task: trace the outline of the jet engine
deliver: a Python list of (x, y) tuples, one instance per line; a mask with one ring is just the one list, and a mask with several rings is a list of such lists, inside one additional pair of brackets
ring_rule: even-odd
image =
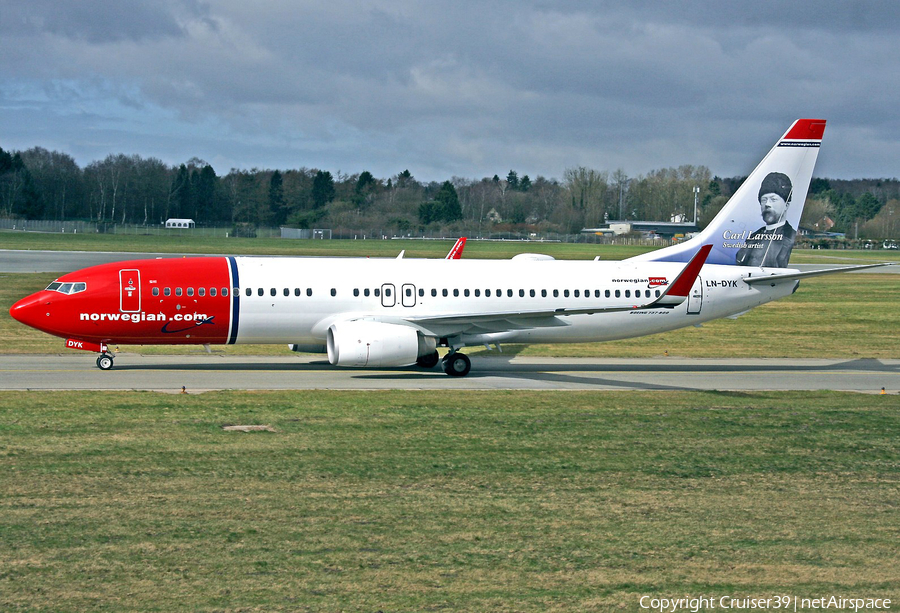
[(415, 329), (407, 326), (362, 320), (338, 322), (330, 326), (327, 332), (327, 353), (329, 361), (332, 365), (353, 367), (385, 367), (406, 366), (414, 364), (419, 356), (434, 352), (435, 348), (435, 339), (421, 337)]

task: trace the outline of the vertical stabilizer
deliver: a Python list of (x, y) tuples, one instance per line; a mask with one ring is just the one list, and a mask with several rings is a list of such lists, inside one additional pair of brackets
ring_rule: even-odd
[(826, 121), (818, 119), (798, 119), (769, 152), (717, 215), (703, 231), (686, 242), (631, 258), (630, 261), (655, 261), (688, 262), (704, 244), (712, 244), (712, 249), (706, 263), (786, 268), (793, 245), (825, 127)]

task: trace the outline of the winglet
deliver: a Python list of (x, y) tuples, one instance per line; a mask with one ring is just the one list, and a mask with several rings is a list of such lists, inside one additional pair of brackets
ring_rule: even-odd
[(707, 244), (702, 246), (661, 296), (656, 300), (642, 308), (674, 307), (683, 303), (687, 298), (712, 248), (712, 244)]
[(461, 259), (462, 254), (467, 238), (465, 237), (460, 237), (456, 242), (447, 255), (444, 259)]

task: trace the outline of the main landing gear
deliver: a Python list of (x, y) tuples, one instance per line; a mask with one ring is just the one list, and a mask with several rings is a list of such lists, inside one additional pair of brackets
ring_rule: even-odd
[(114, 362), (114, 358), (111, 354), (104, 352), (98, 357), (96, 361), (97, 367), (103, 370), (110, 370), (113, 366)]
[(453, 351), (444, 357), (441, 365), (444, 372), (450, 376), (463, 377), (469, 373), (471, 368), (471, 363), (469, 358), (464, 354)]

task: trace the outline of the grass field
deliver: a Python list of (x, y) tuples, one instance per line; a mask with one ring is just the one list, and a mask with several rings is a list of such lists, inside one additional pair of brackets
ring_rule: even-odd
[[(219, 254), (240, 255), (287, 255), (396, 257), (401, 250), (406, 250), (406, 257), (421, 257), (438, 258), (446, 256), (456, 237), (445, 240), (307, 240), (192, 237), (188, 235), (156, 236), (96, 234), (59, 234), (20, 232), (0, 230), (0, 249), (15, 249)], [(606, 260), (626, 259), (653, 249), (643, 246), (554, 243), (550, 242), (484, 241), (470, 239), (465, 248), (464, 257), (485, 259), (508, 258), (523, 252), (545, 253), (559, 259), (592, 259), (598, 256)], [(791, 263), (863, 263), (889, 261), (900, 261), (900, 251), (825, 251), (796, 249), (792, 252)]]
[[(638, 611), (639, 596), (848, 596), (900, 598), (900, 429), (896, 397), (829, 393), (732, 394), (716, 393), (330, 393), (222, 392), (195, 396), (136, 393), (0, 393), (0, 609), (31, 611)], [(246, 434), (222, 431), (224, 424), (267, 424), (276, 431)]]

